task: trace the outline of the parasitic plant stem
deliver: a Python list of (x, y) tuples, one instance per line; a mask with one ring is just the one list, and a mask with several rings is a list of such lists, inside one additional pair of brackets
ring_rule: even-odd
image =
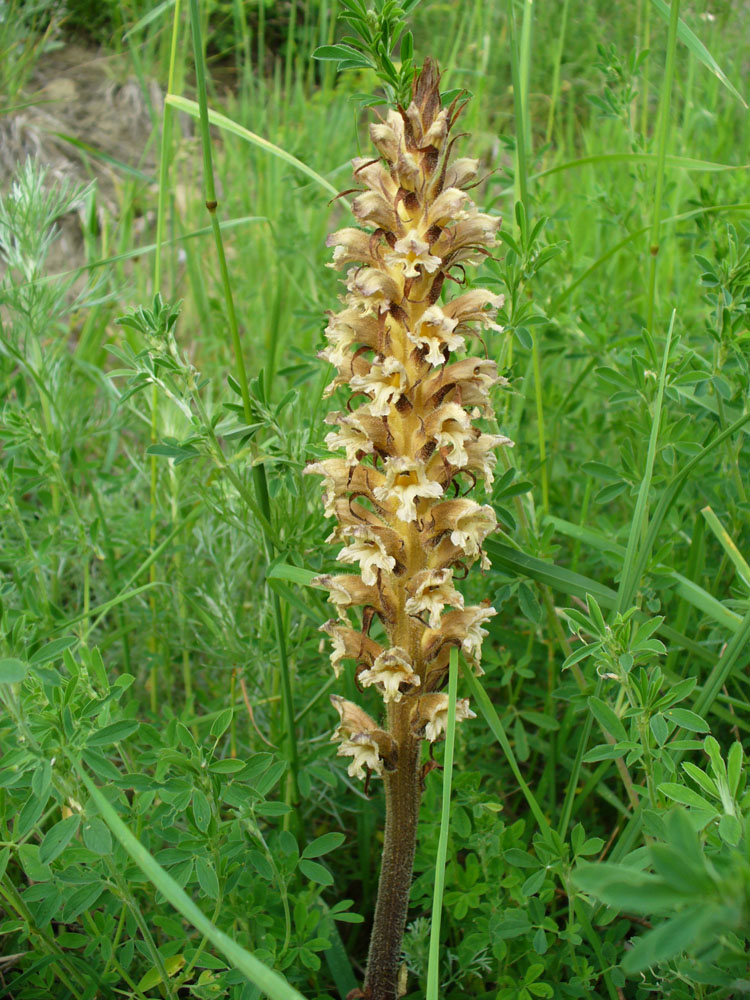
[(395, 1000), (398, 995), (397, 991), (402, 942), (406, 920), (416, 844), (417, 823), (421, 794), (420, 764), (421, 740), (407, 737), (406, 744), (399, 743), (399, 766), (392, 772), (384, 775), (386, 814), (382, 860), (377, 899), (368, 957), (365, 990), (366, 996)]
[[(389, 111), (385, 119), (369, 127), (376, 155), (353, 160), (355, 181), (364, 188), (351, 207), (361, 228), (347, 227), (329, 236), (334, 267), (348, 266), (342, 310), (330, 316), (322, 358), (337, 368), (326, 394), (348, 386), (347, 408), (327, 415), (327, 422), (339, 428), (326, 436), (327, 446), (339, 455), (307, 466), (306, 472), (323, 476), (325, 513), (336, 522), (330, 540), (343, 542), (337, 561), (358, 566), (359, 572), (320, 576), (315, 582), (327, 589), (338, 616), (322, 626), (334, 643), (330, 660), (337, 677), (345, 660), (354, 661), (358, 688), (373, 687), (383, 698), (386, 720), (382, 727), (355, 703), (331, 696), (341, 720), (334, 733), (339, 755), (351, 758), (349, 775), (382, 777), (385, 786), (386, 823), (380, 881), (363, 995), (368, 1000), (395, 1000), (401, 993), (399, 970), (415, 850), (418, 813), (425, 769), (421, 762), (422, 741), (433, 743), (445, 732), (449, 701), (445, 691), (451, 649), (458, 648), (479, 673), (484, 625), (495, 613), (488, 603), (468, 607), (454, 584), (454, 568), (463, 575), (476, 560), (488, 567), (481, 543), (497, 527), (493, 509), (465, 496), (480, 481), (492, 485), (496, 446), (513, 443), (476, 425), (494, 417), (488, 390), (502, 380), (493, 361), (470, 354), (454, 359), (483, 328), (499, 329), (493, 319), (503, 297), (475, 288), (451, 299), (445, 294), (447, 281), (464, 284), (466, 267), (480, 262), (495, 244), (500, 218), (480, 213), (465, 192), (478, 173), (476, 160), (451, 157), (450, 131), (462, 111), (458, 101), (442, 108), (437, 69), (429, 60), (415, 79), (410, 107)], [(473, 717), (466, 698), (456, 702), (456, 720)]]

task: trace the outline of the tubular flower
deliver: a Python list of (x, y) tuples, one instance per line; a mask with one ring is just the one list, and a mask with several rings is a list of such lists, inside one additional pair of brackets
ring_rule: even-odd
[[(442, 108), (437, 70), (429, 61), (415, 80), (410, 107), (392, 110), (369, 130), (376, 154), (354, 160), (354, 180), (362, 189), (351, 205), (356, 223), (330, 235), (334, 267), (346, 269), (341, 312), (330, 314), (321, 357), (336, 369), (327, 393), (349, 387), (346, 407), (326, 418), (339, 429), (327, 434), (326, 444), (339, 455), (307, 466), (306, 472), (324, 477), (325, 513), (337, 521), (331, 539), (344, 543), (337, 560), (358, 567), (358, 572), (319, 576), (314, 583), (326, 589), (339, 617), (322, 626), (334, 643), (330, 662), (338, 676), (346, 660), (355, 661), (358, 685), (373, 688), (383, 697), (386, 719), (382, 729), (353, 703), (332, 697), (341, 719), (334, 736), (353, 776), (380, 775), (385, 783), (387, 818), (383, 867), (364, 993), (371, 1000), (394, 1000), (421, 793), (421, 745), (441, 738), (446, 726), (449, 699), (443, 692), (451, 648), (460, 648), (479, 673), (484, 625), (495, 611), (488, 606), (467, 606), (453, 579), (454, 566), (489, 565), (481, 545), (497, 525), (492, 508), (462, 496), (477, 481), (492, 484), (496, 447), (512, 445), (508, 438), (477, 426), (478, 418), (493, 419), (490, 388), (505, 384), (492, 360), (474, 356), (454, 357), (498, 326), (495, 317), (503, 296), (475, 288), (451, 299), (443, 294), (447, 278), (462, 283), (466, 267), (489, 256), (501, 219), (478, 211), (466, 190), (476, 177), (477, 161), (467, 158), (451, 160), (450, 132), (461, 110), (457, 102)], [(457, 703), (457, 720), (474, 717), (465, 698)], [(376, 641), (368, 635), (376, 617), (383, 628)]]

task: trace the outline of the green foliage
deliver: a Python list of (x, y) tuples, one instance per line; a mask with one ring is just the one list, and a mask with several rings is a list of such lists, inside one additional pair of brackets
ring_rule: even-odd
[(59, 45), (60, 13), (54, 0), (38, 0), (31, 2), (24, 0), (0, 0), (0, 99), (2, 103), (15, 104), (20, 93), (32, 74), (39, 59)]
[(581, 865), (574, 874), (574, 881), (580, 888), (616, 911), (625, 910), (663, 919), (639, 938), (623, 962), (623, 969), (634, 976), (649, 967), (665, 966), (666, 979), (686, 979), (717, 988), (740, 988), (745, 975), (744, 952), (745, 923), (750, 893), (750, 874), (745, 847), (740, 845), (740, 838), (746, 836), (747, 811), (744, 818), (745, 829), (738, 821), (730, 843), (721, 834), (721, 823), (702, 836), (695, 825), (696, 812), (687, 813), (678, 808), (667, 812), (659, 821), (659, 833), (644, 850), (635, 852), (620, 864)]
[[(160, 282), (152, 287), (153, 213), (159, 209), (148, 163), (116, 174), (114, 196), (21, 163), (0, 197), (0, 961), (5, 990), (20, 1000), (107, 996), (259, 1000), (260, 991), (205, 931), (207, 924), (310, 1000), (345, 997), (360, 981), (376, 884), (382, 802), (375, 780), (364, 799), (329, 748), (331, 674), (317, 629), (329, 614), (310, 578), (334, 564), (316, 487), (301, 470), (324, 453), (322, 328), (340, 287), (326, 265), (325, 234), (347, 223), (333, 193), (349, 186), (348, 160), (368, 153), (364, 115), (353, 118), (350, 93), (380, 88), (388, 104), (407, 101), (415, 65), (434, 56), (451, 88), (471, 91), (456, 154), (478, 156), (487, 179), (474, 193), (485, 211), (504, 213), (501, 241), (476, 281), (506, 295), (500, 323), (475, 349), (496, 359), (510, 383), (497, 391), (498, 430), (516, 443), (501, 450), (491, 491), (502, 530), (485, 545), (493, 568), (463, 583), (467, 601), (490, 600), (498, 610), (485, 643), (484, 677), (458, 680), (480, 718), (458, 729), (437, 968), (441, 998), (729, 999), (747, 994), (748, 861), (748, 522), (750, 283), (747, 177), (750, 143), (740, 86), (749, 12), (723, 1), (702, 16), (680, 7), (657, 253), (650, 252), (668, 5), (564, 4), (568, 23), (517, 4), (512, 68), (507, 4), (200, 4), (209, 59), (208, 103), (224, 116), (213, 147), (220, 218), (247, 377), (247, 403), (229, 337), (230, 317), (210, 238), (194, 138), (175, 129), (164, 147), (165, 200)], [(441, 775), (427, 771), (406, 947), (407, 998), (425, 997), (440, 825)], [(100, 31), (124, 57), (111, 72), (166, 83), (174, 5), (118, 5)], [(29, 89), (30, 73), (58, 33), (47, 6), (9, 3), (0, 22), (2, 110), (41, 96)], [(198, 912), (173, 905), (108, 824), (84, 776)], [(187, 25), (179, 22), (173, 108), (194, 109)], [(294, 794), (288, 709), (300, 758)], [(656, 267), (653, 323), (648, 322), (650, 258)], [(335, 14), (346, 13), (348, 38), (339, 38)], [(287, 657), (291, 706), (280, 677)]]
[[(376, 0), (374, 7), (369, 7), (365, 0), (341, 0), (343, 9), (339, 15), (340, 19), (356, 32), (356, 36), (344, 36), (341, 43), (317, 47), (312, 56), (319, 60), (336, 62), (338, 71), (372, 69), (384, 88), (387, 100), (365, 97), (364, 106), (384, 103), (406, 107), (410, 99), (412, 81), (415, 73), (413, 34), (407, 30), (406, 19), (422, 0), (402, 0), (401, 4), (392, 0)], [(394, 64), (393, 51), (401, 38), (399, 65)]]

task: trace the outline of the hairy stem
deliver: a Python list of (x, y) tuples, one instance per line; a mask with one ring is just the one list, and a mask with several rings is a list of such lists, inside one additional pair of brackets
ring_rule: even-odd
[(381, 871), (365, 981), (365, 994), (369, 1000), (396, 1000), (398, 993), (399, 966), (408, 905), (416, 843), (417, 822), (421, 793), (419, 767), (421, 742), (408, 732), (408, 720), (402, 706), (394, 705), (395, 730), (406, 730), (399, 741), (398, 769), (384, 776), (386, 800), (386, 818)]

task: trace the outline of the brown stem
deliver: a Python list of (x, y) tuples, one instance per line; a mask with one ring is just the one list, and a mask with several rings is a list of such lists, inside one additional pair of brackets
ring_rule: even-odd
[[(364, 993), (368, 1000), (397, 1000), (399, 971), (402, 943), (406, 921), (416, 842), (417, 820), (421, 795), (419, 769), (420, 757), (420, 741), (409, 732), (402, 732), (399, 747), (398, 767), (395, 771), (384, 775), (386, 798), (386, 821), (379, 887), (368, 959)], [(403, 725), (396, 727), (406, 731), (408, 724), (404, 712), (398, 721)]]

